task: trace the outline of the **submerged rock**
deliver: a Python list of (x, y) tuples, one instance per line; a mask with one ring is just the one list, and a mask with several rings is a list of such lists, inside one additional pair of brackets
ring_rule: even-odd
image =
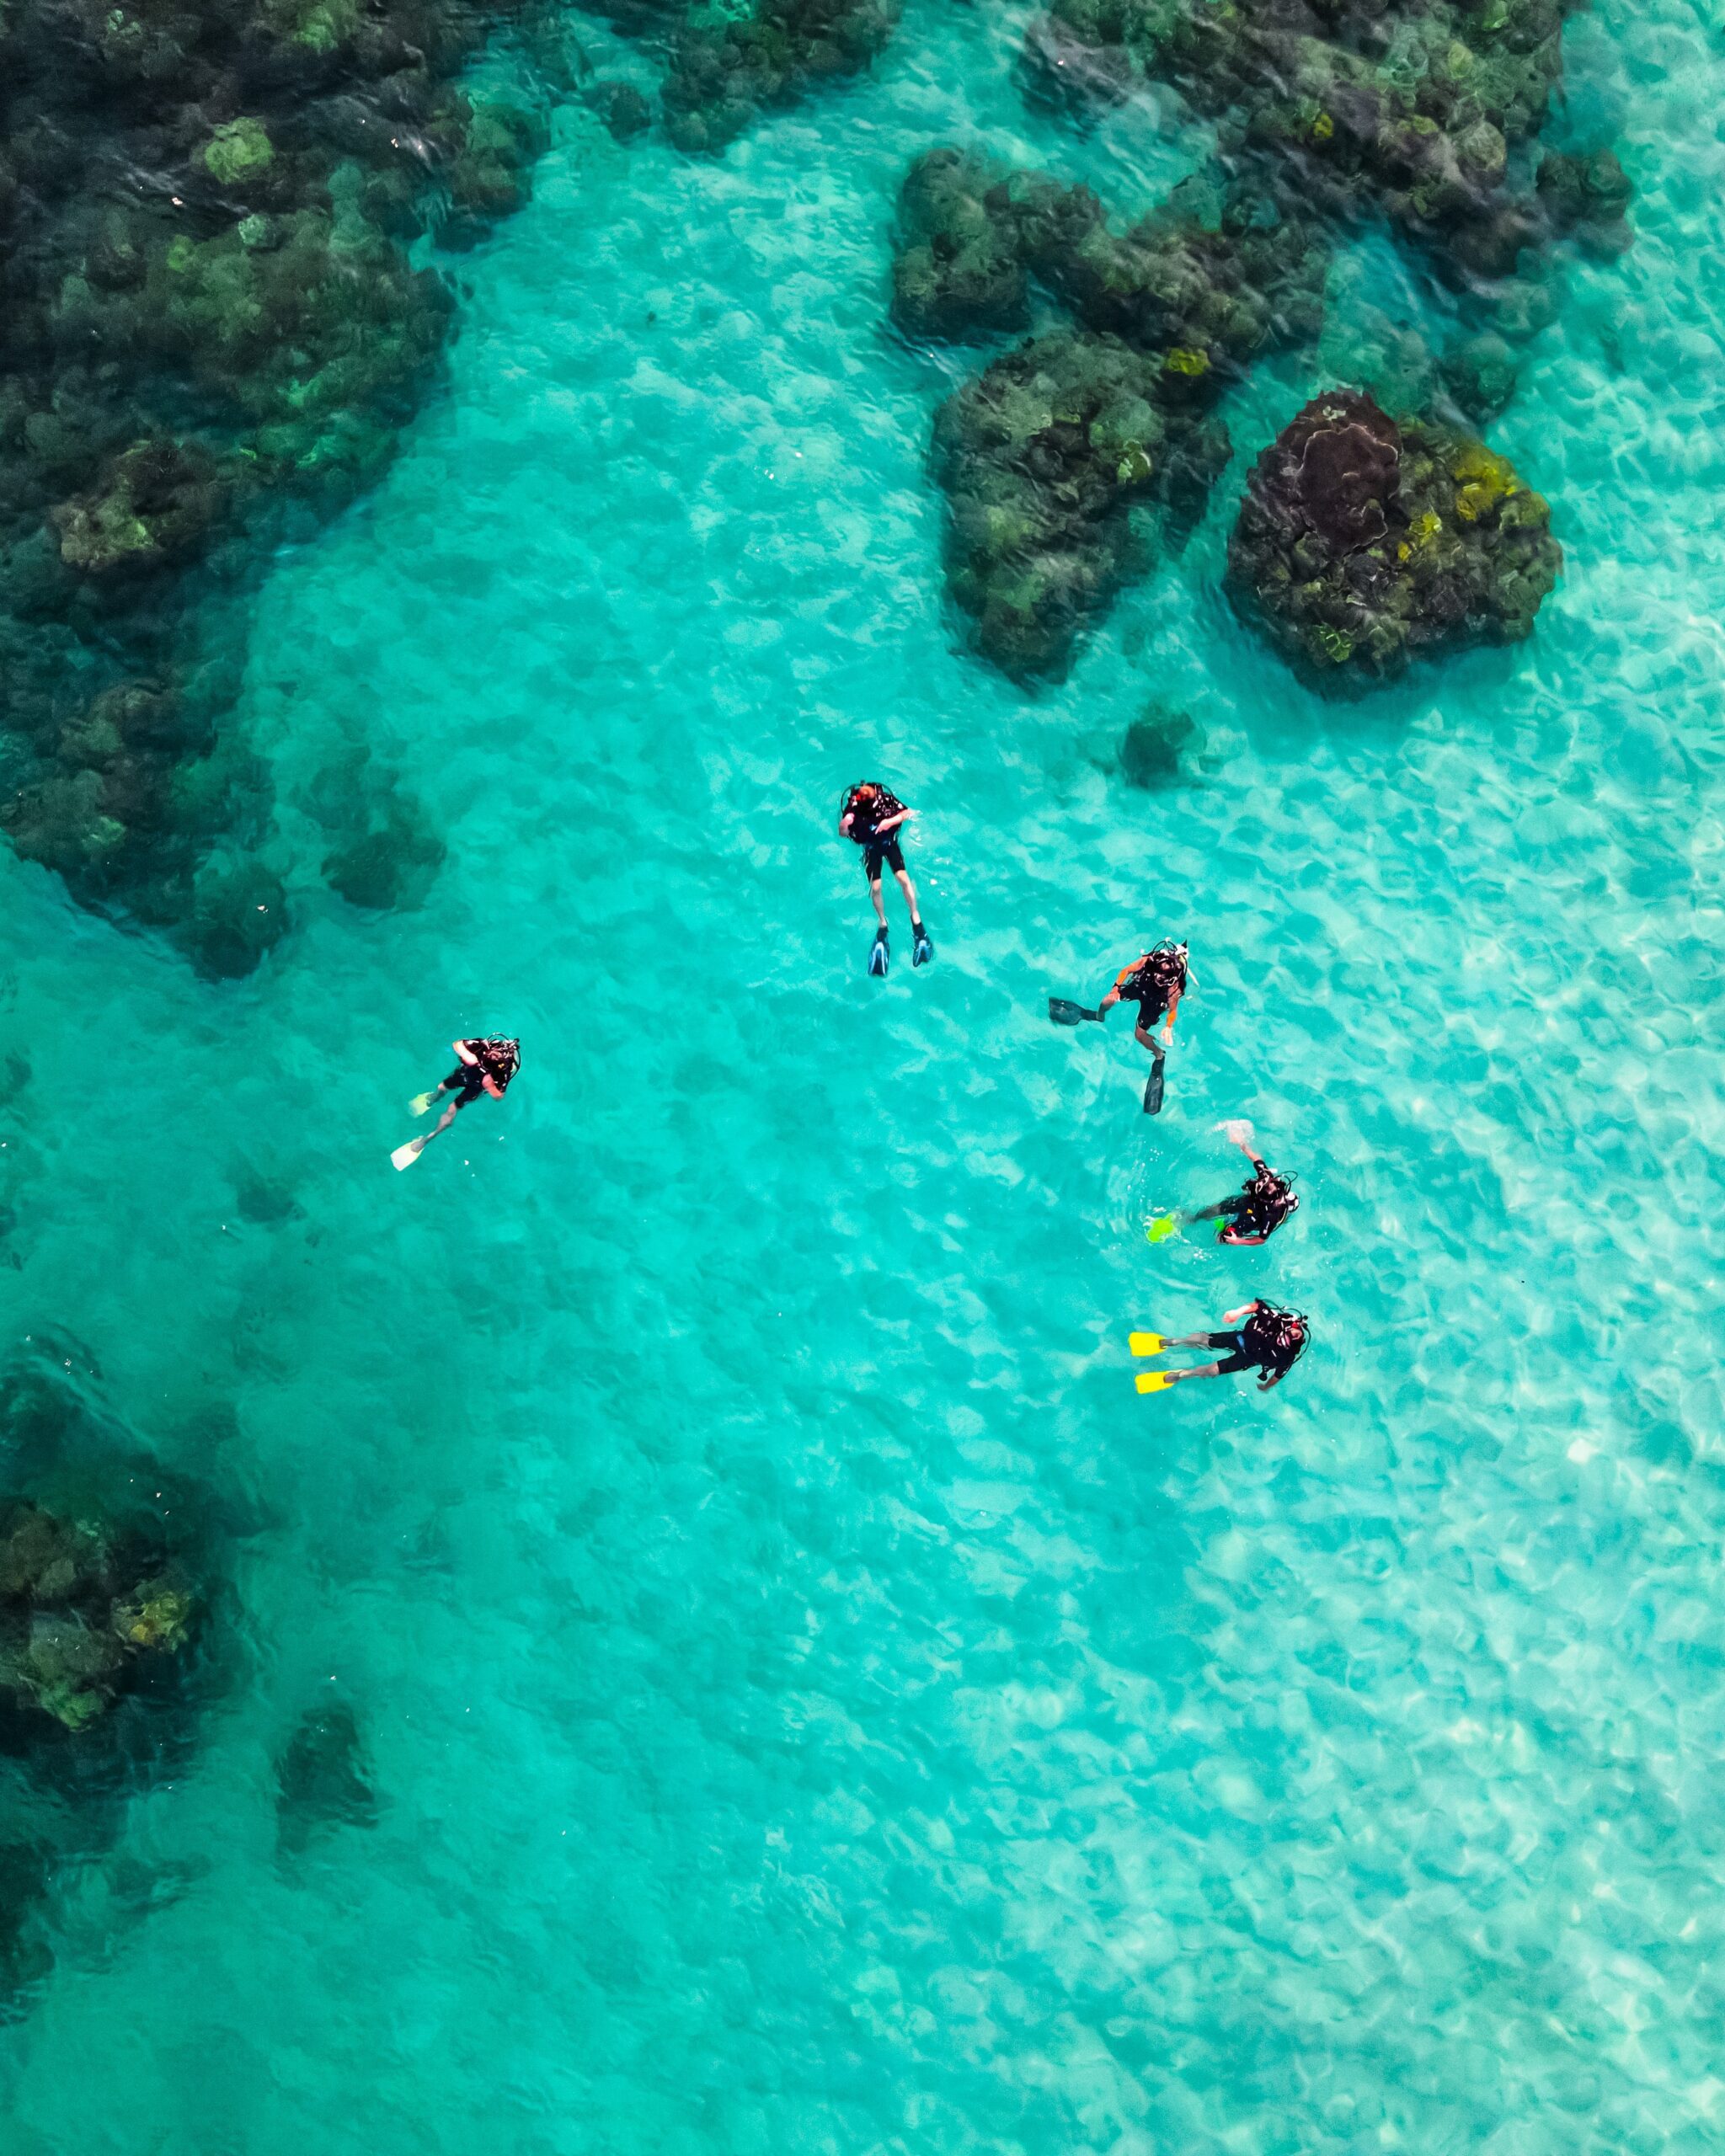
[(1561, 28), (1570, 0), (1054, 0), (1048, 17), (1032, 28), (1026, 60), (1067, 99), (1114, 96), (1136, 80), (1174, 85), (1198, 112), (1219, 121), (1223, 153), (1284, 168), (1316, 210), (1347, 217), (1375, 208), (1460, 279), (1512, 274), (1519, 252), (1552, 236), (1546, 200), (1562, 195), (1562, 230), (1587, 217), (1608, 228), (1620, 222), (1628, 191), (1605, 168), (1584, 201), (1559, 169), (1540, 195), (1518, 192), (1509, 179), (1509, 148), (1538, 133), (1562, 70)]
[(226, 493), (214, 460), (200, 445), (169, 440), (136, 444), (113, 462), (95, 491), (62, 504), (50, 514), (59, 536), (60, 558), (70, 568), (94, 576), (159, 567), (189, 555), (223, 510)]
[(1310, 223), (1286, 211), (1269, 192), (1197, 176), (1123, 233), (1114, 230), (1096, 195), (1039, 173), (1007, 168), (976, 152), (943, 146), (915, 160), (900, 189), (893, 295), (894, 320), (911, 337), (954, 341), (1025, 324), (1029, 279), (1033, 275), (1084, 325), (1163, 355), (1167, 387), (1202, 399), (1216, 394), (1260, 355), (1312, 339), (1322, 325), (1327, 248)]
[(1466, 339), (1445, 354), (1440, 367), (1444, 382), (1463, 414), (1483, 424), (1498, 416), (1511, 401), (1519, 379), (1519, 363), (1513, 349), (1503, 337), (1487, 333)]
[(396, 792), (390, 797), (381, 822), (328, 853), (323, 871), (331, 887), (352, 905), (373, 910), (393, 910), (419, 905), (424, 901), (446, 857), (445, 845), (426, 823), (418, 806)]
[(278, 1845), (286, 1854), (300, 1853), (318, 1833), (345, 1824), (369, 1828), (376, 1822), (377, 1806), (355, 1717), (346, 1704), (334, 1700), (302, 1714), (276, 1765)]
[(1162, 367), (1114, 337), (1065, 331), (1032, 340), (996, 362), (942, 405), (934, 426), (934, 469), (951, 503), (946, 562), (952, 596), (974, 622), (978, 649), (1016, 678), (1060, 675), (1082, 627), (1107, 602), (1126, 570), (1135, 540), (1127, 512), (1135, 504), (1159, 503), (1189, 512), (1193, 494), (1203, 498), (1229, 457), (1226, 434), (1215, 423), (1162, 408)]
[(945, 562), (953, 598), (973, 620), (978, 651), (1020, 680), (1063, 672), (1080, 632), (1151, 547), (1126, 513), (1136, 503), (1158, 507), (1162, 535), (1178, 548), (1200, 514), (1230, 454), (1226, 431), (1204, 414), (1262, 355), (1314, 338), (1322, 324), (1325, 250), (1309, 227), (1263, 191), (1200, 174), (1123, 233), (1114, 229), (1092, 190), (1000, 165), (976, 152), (944, 146), (916, 159), (902, 186), (891, 305), (900, 329), (921, 339), (956, 340), (1023, 325), (1033, 277), (1083, 325), (1082, 333), (1048, 335), (1022, 346), (946, 401), (935, 422), (933, 470), (952, 504)]
[(1289, 659), (1322, 680), (1380, 677), (1396, 671), (1413, 656), (1479, 642), (1507, 643), (1526, 637), (1562, 563), (1545, 500), (1527, 488), (1509, 462), (1469, 434), (1428, 422), (1391, 420), (1369, 396), (1338, 389), (1310, 402), (1256, 462), (1229, 547), (1228, 587), (1238, 609), (1259, 625)]
[(583, 93), (583, 102), (598, 115), (614, 140), (620, 142), (630, 141), (652, 125), (652, 109), (645, 96), (632, 84), (618, 81), (606, 81), (595, 83)]
[(1184, 777), (1182, 757), (1202, 753), (1205, 737), (1189, 714), (1152, 702), (1142, 715), (1128, 724), (1121, 740), (1119, 755), (1119, 771), (1128, 785), (1140, 790), (1154, 790), (1180, 784)]
[(59, 1517), (26, 1500), (0, 1501), (0, 1693), (77, 1732), (100, 1716), (134, 1683), (148, 1657), (176, 1654), (187, 1640), (195, 1607), (190, 1583), (161, 1550), (101, 1522)]
[(668, 131), (678, 148), (696, 152), (720, 151), (762, 111), (794, 102), (815, 84), (863, 71), (889, 40), (899, 18), (900, 0), (708, 0), (688, 8), (675, 29), (663, 99)]
[[(182, 1772), (197, 1735), (199, 1698), (212, 1672), (206, 1648), (221, 1587), (211, 1493), (167, 1478), (158, 1463), (133, 1441), (103, 1402), (87, 1354), (72, 1338), (38, 1329), (23, 1353), (0, 1371), (0, 2018), (14, 2009), (19, 1990), (45, 1976), (64, 1928), (46, 1910), (61, 1873), (76, 1878), (82, 1896), (136, 1796)], [(145, 1912), (153, 1897), (112, 1913), (116, 1924)]]
[[(443, 280), (409, 261), (409, 243), (435, 228), (452, 245), (469, 244), (524, 199), (546, 131), (539, 117), (504, 101), (469, 99), (454, 82), (510, 0), (371, 0), (371, 5), (114, 8), (96, 0), (67, 0), (62, 7), (0, 8), (0, 231), (8, 290), (0, 316), (0, 664), (7, 721), (29, 750), (9, 793), (5, 821), (19, 848), (64, 875), (78, 899), (211, 947), (198, 867), (216, 844), (248, 848), (270, 821), (262, 767), (244, 787), (203, 770), (227, 698), (191, 687), (210, 601), (231, 602), (277, 545), (350, 501), (381, 472), (447, 336), (451, 301)], [(136, 744), (107, 729), (104, 701), (147, 684), (199, 722)], [(251, 936), (225, 940), (223, 965), (266, 947)]]

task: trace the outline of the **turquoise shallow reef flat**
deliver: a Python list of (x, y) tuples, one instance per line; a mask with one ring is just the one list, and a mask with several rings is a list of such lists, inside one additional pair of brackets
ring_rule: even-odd
[[(1567, 571), (1528, 644), (1452, 660), (1343, 705), (1299, 686), (1222, 597), (1227, 526), (1252, 456), (1328, 376), (1283, 360), (1228, 402), (1236, 456), (1185, 555), (1125, 592), (1062, 685), (1026, 695), (959, 649), (925, 454), (933, 407), (974, 360), (903, 345), (884, 314), (893, 194), (912, 152), (955, 136), (1147, 200), (1202, 157), (1204, 131), (1138, 106), (1084, 136), (1026, 106), (1013, 62), (1027, 13), (916, 3), (871, 75), (758, 123), (717, 163), (561, 111), (530, 203), (467, 257), (449, 369), (376, 492), (273, 572), (254, 604), (238, 727), (270, 767), (295, 928), (248, 978), (204, 981), (165, 945), (79, 912), (46, 871), (0, 856), (8, 1353), (40, 1360), (221, 1512), (226, 1576), (194, 1739), (21, 1913), (31, 1973), (0, 2030), (5, 2156), (689, 2156), (913, 2153), (1694, 2152), (1721, 2146), (1725, 1716), (1719, 1341), (1725, 417), (1725, 65), (1715, 9), (1617, 0), (1567, 27), (1567, 126), (1616, 129), (1637, 189), (1632, 253), (1567, 264), (1565, 305), (1491, 439), (1551, 501)], [(450, 854), (422, 910), (361, 913), (318, 879), (328, 797), (373, 765), (404, 772)], [(1286, 1384), (1134, 1394), (1127, 1328), (1197, 1329), (1258, 1291), (1311, 1312), (1315, 1344)], [(846, 782), (877, 770), (921, 812), (912, 852), (938, 955), (916, 974), (896, 897), (892, 977), (867, 980), (867, 896), (831, 819)], [(1094, 995), (1146, 934), (1189, 935), (1198, 977), (1152, 1123), (1129, 1027), (1052, 1029), (1047, 994)], [(1304, 1203), (1263, 1251), (1144, 1238), (1146, 1217), (1236, 1183), (1215, 1121), (1247, 1113)], [(519, 1034), (522, 1075), (398, 1178), (387, 1160), (457, 1032)], [(342, 1710), (368, 1796), (296, 1829), (280, 1769), (304, 1716)], [(1119, 735), (1151, 696), (1193, 713), (1207, 744), (1178, 787), (1136, 791), (1111, 768)], [(1362, 237), (1331, 275), (1337, 307), (1435, 308), (1386, 240)]]

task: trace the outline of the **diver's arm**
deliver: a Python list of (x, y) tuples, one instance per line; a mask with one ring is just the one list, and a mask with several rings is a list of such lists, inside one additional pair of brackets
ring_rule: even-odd
[(1172, 994), (1167, 1009), (1163, 1033), (1164, 1043), (1170, 1042), (1181, 997), (1179, 990), (1176, 990)]
[(1266, 1390), (1273, 1388), (1286, 1374), (1285, 1370), (1279, 1369), (1262, 1376), (1258, 1382), (1258, 1390)]
[(1256, 1299), (1236, 1310), (1224, 1313), (1224, 1325), (1234, 1326), (1263, 1307), (1261, 1300)]
[(895, 814), (877, 824), (874, 828), (877, 837), (890, 832), (897, 828), (902, 822), (915, 816), (916, 812), (909, 808), (902, 808)]

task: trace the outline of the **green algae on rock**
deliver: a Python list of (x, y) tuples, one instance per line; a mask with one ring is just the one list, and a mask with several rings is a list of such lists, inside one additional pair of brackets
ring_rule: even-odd
[(142, 1657), (177, 1652), (185, 1644), (195, 1609), (190, 1585), (160, 1551), (100, 1523), (61, 1518), (28, 1502), (0, 1502), (0, 1691), (77, 1732), (99, 1717), (136, 1678)]
[(1204, 497), (1229, 457), (1227, 437), (1218, 424), (1161, 406), (1161, 366), (1116, 337), (1067, 330), (1031, 340), (996, 361), (943, 404), (934, 422), (934, 469), (951, 504), (945, 556), (950, 591), (973, 622), (979, 651), (1019, 680), (1063, 673), (1081, 628), (1108, 601), (1142, 544), (1127, 514), (1135, 504), (1160, 503), (1178, 510)]
[(1365, 681), (1396, 672), (1411, 658), (1477, 643), (1509, 643), (1525, 638), (1562, 564), (1546, 502), (1477, 436), (1426, 421), (1391, 419), (1369, 396), (1338, 389), (1310, 402), (1256, 461), (1229, 546), (1228, 589), (1236, 606), (1297, 668), (1330, 686)]

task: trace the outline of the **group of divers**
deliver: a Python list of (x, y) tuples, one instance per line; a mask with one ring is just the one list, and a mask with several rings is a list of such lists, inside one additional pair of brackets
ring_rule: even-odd
[[(1129, 1343), (1135, 1356), (1158, 1358), (1169, 1350), (1199, 1348), (1220, 1352), (1215, 1359), (1185, 1368), (1143, 1372), (1135, 1380), (1140, 1392), (1161, 1391), (1181, 1382), (1256, 1369), (1261, 1391), (1281, 1381), (1308, 1344), (1310, 1325), (1305, 1315), (1256, 1299), (1224, 1315), (1223, 1329), (1177, 1337), (1133, 1331)], [(884, 871), (889, 867), (907, 904), (913, 939), (912, 967), (929, 963), (935, 953), (904, 857), (900, 833), (916, 814), (876, 780), (847, 787), (839, 808), (838, 833), (858, 847), (879, 926), (867, 961), (869, 976), (885, 978), (890, 963), (889, 935), (883, 894)], [(1142, 1106), (1154, 1114), (1162, 1104), (1165, 1059), (1182, 997), (1192, 990), (1186, 943), (1164, 940), (1125, 964), (1094, 1010), (1060, 998), (1049, 998), (1050, 1020), (1065, 1026), (1103, 1022), (1117, 1003), (1135, 1003), (1140, 1010), (1134, 1036), (1153, 1059)], [(1232, 1119), (1218, 1126), (1246, 1155), (1253, 1171), (1240, 1191), (1194, 1211), (1166, 1214), (1149, 1224), (1149, 1238), (1157, 1241), (1186, 1225), (1219, 1220), (1218, 1242), (1238, 1247), (1263, 1245), (1300, 1205), (1288, 1177), (1272, 1170), (1257, 1150), (1250, 1123)], [(456, 1070), (409, 1105), (417, 1115), (447, 1102), (435, 1127), (394, 1150), (393, 1164), (403, 1170), (473, 1102), (487, 1095), (500, 1100), (520, 1069), (519, 1043), (510, 1038), (488, 1037), (457, 1040)]]

